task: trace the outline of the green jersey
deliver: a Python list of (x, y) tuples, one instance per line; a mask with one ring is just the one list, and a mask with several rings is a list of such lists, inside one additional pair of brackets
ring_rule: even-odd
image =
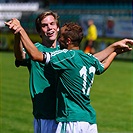
[[(56, 81), (57, 75), (56, 77), (56, 72), (51, 69), (43, 63), (31, 60), (31, 58), (26, 53), (26, 58), (21, 64), (28, 67), (29, 73), (30, 75), (29, 80), (29, 84), (31, 96), (33, 104), (33, 115), (34, 115), (36, 119), (55, 119), (55, 114), (56, 108), (55, 104), (56, 100), (55, 98), (56, 92)], [(48, 48), (44, 46), (39, 43), (36, 43), (35, 45), (38, 49), (40, 51), (51, 52), (56, 50), (59, 48)]]
[(56, 108), (57, 115), (56, 117), (58, 122), (66, 122), (83, 121), (92, 123), (96, 123), (96, 115), (95, 111), (91, 105), (90, 102), (90, 89), (92, 85), (94, 79), (94, 75), (96, 74), (100, 74), (104, 71), (104, 67), (102, 63), (100, 63), (98, 59), (96, 59), (93, 55), (89, 54), (85, 54), (83, 51), (79, 50), (69, 50), (63, 49), (65, 50), (60, 50), (53, 52), (51, 52), (51, 56), (50, 61), (49, 63), (52, 68), (58, 72), (59, 77), (57, 93)]

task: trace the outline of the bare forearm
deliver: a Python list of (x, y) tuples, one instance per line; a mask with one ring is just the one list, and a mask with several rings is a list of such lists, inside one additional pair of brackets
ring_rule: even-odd
[(131, 45), (133, 45), (133, 40), (129, 39), (125, 39), (118, 41), (107, 47), (107, 48), (100, 52), (93, 55), (99, 59), (99, 61), (103, 61), (105, 59), (113, 52), (117, 49), (123, 49), (122, 52), (121, 52), (118, 54), (122, 53), (127, 52), (132, 50), (132, 48), (131, 48), (126, 44), (129, 43)]
[(22, 43), (21, 43), (19, 34), (16, 34), (14, 38), (15, 40), (14, 50), (14, 54), (16, 59), (21, 61), (21, 60), (25, 58), (25, 53), (23, 52), (23, 48)]
[(99, 61), (102, 61), (106, 59), (115, 49), (114, 45), (113, 44), (109, 46), (103, 50), (93, 55), (96, 57), (96, 59), (97, 57)]
[(104, 66), (104, 71), (108, 69), (108, 68), (111, 64), (114, 59), (117, 55), (117, 54), (118, 53), (114, 52), (112, 53), (107, 57), (109, 58), (107, 58), (102, 62)]
[(20, 37), (24, 47), (31, 58), (33, 60), (39, 61), (43, 61), (43, 56), (42, 52), (39, 51), (32, 42), (27, 34), (23, 28), (22, 28), (20, 32)]
[[(22, 45), (27, 51), (27, 52), (31, 58), (31, 59), (35, 60), (39, 60), (41, 57), (41, 51), (40, 54), (37, 48), (36, 48), (32, 42), (23, 28), (20, 24), (19, 20), (18, 20), (15, 18), (11, 19), (10, 21), (6, 22), (5, 21), (6, 26), (8, 26), (10, 30), (12, 30), (15, 35), (16, 39), (15, 37), (15, 41), (17, 45), (16, 44), (14, 48), (15, 52), (15, 56), (17, 56), (17, 58), (21, 58), (21, 56), (23, 57), (23, 55), (18, 55), (19, 51), (20, 53), (22, 49)], [(17, 38), (18, 36), (19, 34), (19, 38)], [(20, 45), (18, 45), (19, 43)], [(21, 41), (21, 44), (20, 43)]]

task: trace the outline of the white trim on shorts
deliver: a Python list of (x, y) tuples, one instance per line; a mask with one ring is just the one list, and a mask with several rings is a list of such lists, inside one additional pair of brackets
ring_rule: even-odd
[(97, 126), (97, 124), (91, 124), (87, 122), (81, 122), (77, 121), (79, 122), (59, 122), (58, 125), (56, 132), (57, 133), (98, 133)]

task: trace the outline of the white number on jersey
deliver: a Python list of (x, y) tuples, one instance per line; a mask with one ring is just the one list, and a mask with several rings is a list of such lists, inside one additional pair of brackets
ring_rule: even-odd
[(79, 74), (80, 72), (80, 77), (83, 77), (83, 89), (82, 87), (83, 94), (89, 95), (91, 86), (92, 86), (93, 81), (94, 79), (95, 69), (92, 65), (89, 69), (89, 74), (93, 73), (93, 76), (91, 80), (91, 83), (90, 83), (88, 88), (86, 88), (87, 78), (87, 71), (86, 66), (83, 66), (80, 71)]

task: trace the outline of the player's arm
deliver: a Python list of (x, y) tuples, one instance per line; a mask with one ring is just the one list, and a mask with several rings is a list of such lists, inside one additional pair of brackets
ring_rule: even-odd
[(133, 49), (131, 48), (126, 44), (128, 43), (133, 46), (133, 40), (129, 39), (124, 39), (119, 41), (118, 41), (109, 46), (103, 50), (93, 55), (97, 58), (98, 58), (99, 61), (103, 61), (104, 60), (113, 52), (117, 49), (119, 49), (123, 48), (123, 52), (121, 53), (130, 51)]
[[(16, 44), (18, 43), (20, 44), (18, 47), (18, 45), (15, 45), (15, 50), (17, 55), (17, 51), (19, 54), (20, 49), (21, 50), (23, 44), (23, 48), (24, 47), (31, 58), (32, 60), (41, 61), (43, 60), (43, 53), (40, 52), (35, 46), (30, 39), (26, 32), (21, 25), (19, 21), (20, 20), (18, 20), (14, 18), (15, 19), (10, 20), (12, 21), (6, 22), (4, 23), (14, 32), (15, 36), (15, 40)], [(21, 46), (21, 48), (19, 47), (19, 46)]]
[(111, 64), (114, 59), (117, 55), (117, 53), (116, 52), (112, 52), (102, 63), (104, 66), (104, 71), (106, 71)]
[[(21, 43), (19, 34), (15, 34), (15, 38), (14, 36), (15, 41), (14, 50), (14, 54), (16, 58), (16, 60), (19, 60), (20, 61), (25, 58), (25, 53), (23, 52), (23, 48), (22, 43)], [(16, 29), (18, 33), (19, 29), (20, 31), (19, 26), (18, 28), (16, 24), (15, 26), (12, 22), (12, 20), (11, 20), (7, 22), (5, 22), (6, 27), (7, 25), (9, 29), (14, 33), (15, 30), (16, 32)]]
[(106, 59), (102, 61), (102, 63), (104, 66), (104, 71), (106, 71), (111, 64), (114, 59), (117, 55), (122, 53), (125, 52), (123, 48), (117, 48), (116, 50), (109, 55)]
[(31, 58), (32, 60), (39, 61), (43, 61), (43, 53), (38, 50), (30, 39), (29, 37), (23, 28), (22, 28), (20, 32), (20, 36), (21, 40), (23, 43), (23, 45), (26, 50), (28, 54)]
[(22, 61), (21, 60), (25, 59), (25, 52), (23, 50), (23, 46), (21, 41), (20, 38), (19, 34), (16, 34), (15, 37), (15, 41), (14, 50), (14, 54), (16, 58), (16, 60)]

